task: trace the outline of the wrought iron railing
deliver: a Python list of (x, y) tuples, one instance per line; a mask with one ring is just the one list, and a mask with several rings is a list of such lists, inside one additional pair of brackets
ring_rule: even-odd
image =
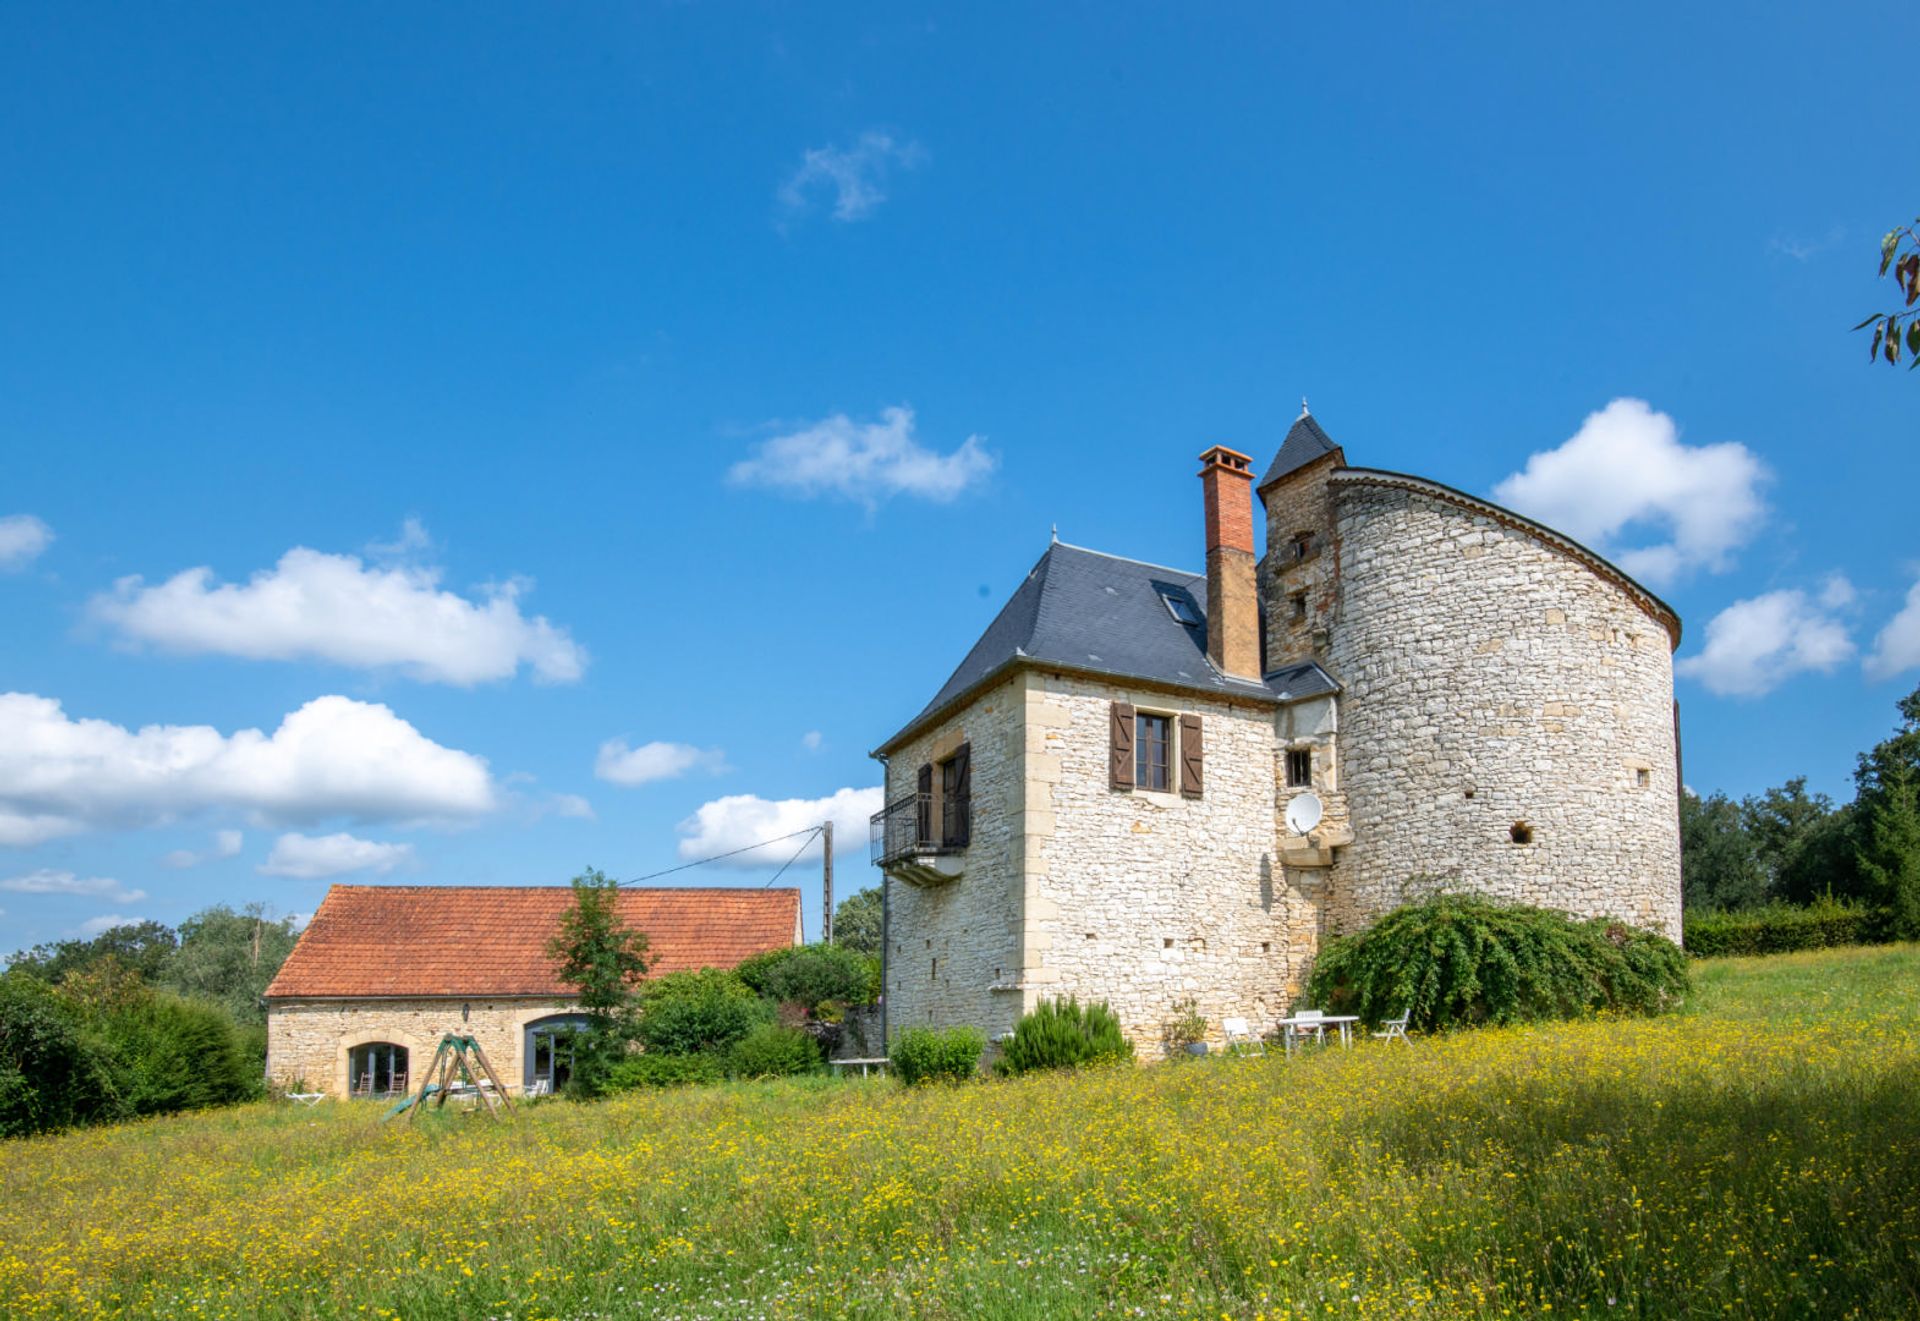
[[(870, 818), (871, 861), (876, 865), (884, 867), (908, 856), (957, 852), (964, 846), (967, 806), (962, 800), (953, 811), (944, 804), (937, 820), (933, 794), (917, 792), (895, 798)], [(961, 843), (941, 842), (943, 834), (948, 840), (959, 839)], [(956, 824), (962, 833), (955, 834)]]

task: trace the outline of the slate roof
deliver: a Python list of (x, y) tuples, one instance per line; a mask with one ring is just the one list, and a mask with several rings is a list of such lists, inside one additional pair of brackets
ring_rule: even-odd
[(1261, 491), (1298, 469), (1339, 449), (1311, 415), (1303, 412), (1289, 430), (1267, 471), (1256, 488)]
[[(937, 694), (912, 721), (882, 747), (883, 751), (1012, 663), (1031, 662), (1229, 696), (1271, 701), (1294, 700), (1336, 690), (1333, 681), (1316, 665), (1295, 666), (1259, 681), (1226, 676), (1207, 658), (1206, 576), (1053, 542)], [(1169, 611), (1167, 597), (1181, 603), (1196, 622), (1184, 625)]]
[[(545, 948), (571, 898), (570, 887), (334, 885), (265, 994), (270, 998), (570, 995), (574, 988), (558, 980)], [(648, 976), (709, 966), (730, 967), (757, 953), (794, 944), (799, 934), (799, 890), (792, 888), (632, 888), (619, 891), (618, 912), (628, 924), (647, 934), (652, 961)]]

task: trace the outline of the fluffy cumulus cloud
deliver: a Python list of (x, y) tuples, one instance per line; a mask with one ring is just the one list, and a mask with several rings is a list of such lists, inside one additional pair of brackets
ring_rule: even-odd
[(727, 477), (734, 485), (772, 488), (800, 497), (834, 496), (872, 507), (895, 495), (909, 495), (940, 503), (949, 502), (985, 480), (996, 468), (997, 458), (985, 449), (979, 436), (970, 436), (951, 452), (943, 454), (927, 448), (916, 439), (913, 409), (903, 406), (884, 409), (878, 422), (858, 422), (840, 413), (758, 444), (752, 457), (733, 464)]
[(20, 894), (73, 896), (97, 899), (113, 903), (135, 903), (147, 897), (144, 891), (127, 887), (117, 880), (103, 877), (81, 877), (70, 871), (41, 869), (26, 874), (0, 880), (0, 891)]
[(1733, 603), (1708, 622), (1703, 650), (1676, 662), (1675, 673), (1698, 680), (1710, 691), (1720, 696), (1756, 697), (1769, 692), (1793, 676), (1807, 672), (1829, 673), (1853, 656), (1855, 649), (1842, 613), (1855, 599), (1852, 586), (1837, 575), (1815, 596), (1799, 589), (1781, 590)]
[(832, 197), (832, 217), (840, 223), (866, 219), (886, 199), (885, 182), (895, 168), (914, 168), (925, 160), (925, 153), (916, 142), (900, 142), (885, 132), (867, 131), (851, 146), (830, 145), (805, 151), (800, 164), (781, 186), (777, 195), (784, 215), (795, 218), (812, 210), (818, 197)]
[[(791, 836), (831, 819), (835, 827), (837, 851), (865, 845), (869, 819), (884, 804), (882, 788), (844, 788), (825, 798), (768, 800), (755, 795), (732, 795), (708, 802), (679, 824), (678, 856), (689, 861), (747, 849), (725, 859), (721, 865), (744, 868), (775, 867), (794, 855), (800, 841)], [(817, 856), (821, 847), (817, 838), (806, 843), (806, 854)], [(763, 841), (777, 841), (760, 848), (748, 848)]]
[(612, 739), (602, 744), (596, 757), (595, 775), (602, 780), (628, 788), (656, 781), (677, 778), (696, 770), (717, 774), (729, 770), (723, 751), (718, 748), (703, 749), (687, 744), (653, 741), (631, 749), (623, 739)]
[(288, 832), (277, 838), (268, 858), (258, 869), (261, 874), (299, 879), (320, 879), (358, 872), (385, 874), (414, 860), (412, 845), (370, 841), (343, 832), (318, 837)]
[(1878, 680), (1892, 677), (1920, 666), (1920, 579), (1909, 590), (1902, 607), (1877, 634), (1872, 648), (1865, 661), (1865, 669), (1869, 678)]
[(1733, 553), (1756, 534), (1767, 512), (1760, 492), (1769, 475), (1761, 461), (1743, 445), (1731, 441), (1694, 447), (1683, 444), (1674, 420), (1638, 399), (1620, 398), (1587, 417), (1576, 435), (1557, 448), (1533, 454), (1522, 469), (1494, 487), (1494, 499), (1613, 557), (1628, 572), (1656, 585), (1667, 585), (1693, 570), (1721, 571), (1731, 566)]
[(160, 860), (163, 866), (173, 869), (185, 869), (211, 861), (228, 859), (238, 855), (243, 845), (243, 834), (240, 830), (225, 829), (214, 832), (212, 845), (204, 850), (194, 850), (182, 849), (170, 851)]
[[(509, 678), (524, 664), (542, 681), (569, 682), (581, 677), (587, 657), (565, 630), (520, 609), (528, 585), (519, 579), (487, 586), (471, 599), (441, 588), (441, 570), (410, 563), (366, 564), (359, 557), (296, 547), (243, 584), (218, 582), (209, 567), (191, 568), (152, 586), (137, 575), (124, 578), (90, 604), (93, 615), (119, 631), (124, 639), (182, 653), (219, 654), (258, 660), (312, 660), (365, 669), (393, 669), (422, 680), (466, 686)], [(411, 523), (391, 552), (416, 549), (424, 535)]]
[(138, 925), (147, 919), (142, 917), (117, 914), (108, 914), (83, 921), (74, 931), (75, 935), (91, 938), (118, 927)]
[(71, 718), (55, 699), (19, 692), (0, 694), (0, 845), (24, 846), (92, 829), (153, 825), (206, 809), (238, 810), (265, 824), (301, 825), (337, 816), (370, 821), (452, 821), (473, 818), (499, 807), (500, 793), (483, 758), (434, 743), (387, 707), (338, 696), (319, 697), (286, 716), (272, 733), (245, 728), (228, 735), (208, 726), (149, 725), (135, 730), (103, 720)]
[(34, 560), (51, 544), (53, 537), (52, 529), (39, 518), (27, 513), (0, 517), (0, 572), (16, 571), (24, 568)]

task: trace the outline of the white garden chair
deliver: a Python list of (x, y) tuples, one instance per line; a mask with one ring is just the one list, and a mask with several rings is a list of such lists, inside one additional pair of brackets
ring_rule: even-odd
[(1381, 1025), (1382, 1030), (1372, 1033), (1373, 1038), (1385, 1041), (1399, 1040), (1404, 1044), (1410, 1044), (1406, 1034), (1406, 1029), (1410, 1020), (1410, 1007), (1397, 1018), (1383, 1021)]
[(1323, 1010), (1304, 1009), (1295, 1011), (1291, 1016), (1291, 1020), (1285, 1024), (1285, 1039), (1288, 1052), (1291, 1053), (1295, 1045), (1309, 1038), (1316, 1044), (1324, 1044), (1325, 1025), (1320, 1021), (1325, 1015)]
[(1227, 1017), (1223, 1021), (1227, 1049), (1230, 1054), (1237, 1047), (1244, 1047), (1247, 1054), (1264, 1054), (1264, 1041), (1251, 1031), (1248, 1020), (1243, 1017)]

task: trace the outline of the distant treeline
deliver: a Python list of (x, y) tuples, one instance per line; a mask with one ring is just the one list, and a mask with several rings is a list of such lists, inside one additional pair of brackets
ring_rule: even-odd
[(1861, 909), (1869, 916), (1862, 928), (1882, 938), (1920, 939), (1920, 692), (1920, 688), (1899, 703), (1901, 722), (1892, 735), (1858, 756), (1852, 800), (1840, 805), (1824, 794), (1808, 794), (1804, 777), (1737, 801), (1719, 792), (1706, 797), (1684, 792), (1681, 801), (1683, 901), (1689, 915), (1742, 912), (1831, 901)]

